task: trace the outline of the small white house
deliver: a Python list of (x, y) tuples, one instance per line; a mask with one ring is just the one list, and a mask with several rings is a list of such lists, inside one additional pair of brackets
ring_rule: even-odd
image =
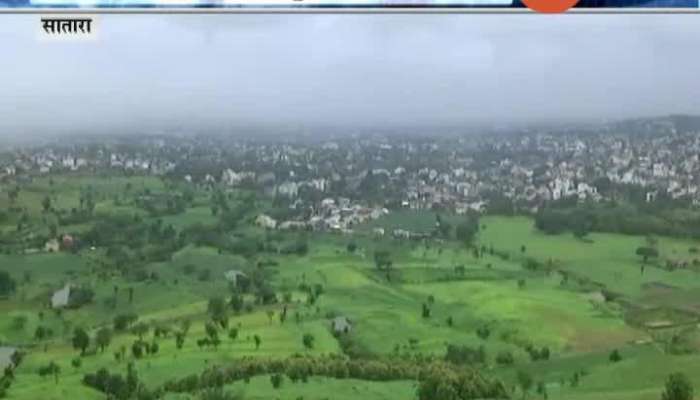
[(52, 295), (51, 302), (51, 307), (55, 309), (61, 308), (68, 307), (71, 290), (71, 284), (66, 284), (63, 288), (57, 291)]

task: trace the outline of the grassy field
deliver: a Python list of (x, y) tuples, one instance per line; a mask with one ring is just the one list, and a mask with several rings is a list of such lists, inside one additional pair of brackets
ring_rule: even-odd
[[(173, 336), (146, 339), (158, 341), (159, 352), (134, 361), (141, 379), (153, 386), (244, 357), (284, 358), (296, 354), (326, 355), (343, 353), (342, 345), (331, 333), (330, 320), (343, 315), (353, 322), (352, 343), (372, 355), (419, 354), (443, 358), (448, 344), (483, 347), (488, 357), (481, 370), (514, 386), (516, 371), (527, 370), (546, 386), (550, 399), (597, 400), (657, 400), (665, 378), (670, 372), (683, 371), (700, 387), (699, 337), (694, 313), (699, 306), (700, 280), (697, 272), (649, 266), (642, 275), (636, 249), (648, 240), (643, 237), (591, 233), (584, 241), (569, 234), (550, 236), (536, 231), (531, 220), (524, 217), (483, 217), (476, 244), (497, 250), (475, 258), (472, 250), (454, 240), (407, 241), (369, 235), (372, 227), (397, 228), (426, 232), (435, 226), (434, 212), (400, 211), (359, 228), (356, 236), (315, 233), (271, 233), (252, 226), (248, 217), (231, 232), (230, 240), (262, 238), (281, 247), (302, 239), (308, 243), (308, 252), (300, 255), (269, 251), (249, 257), (211, 245), (184, 244), (164, 261), (142, 261), (144, 271), (159, 278), (137, 281), (123, 274), (103, 275), (108, 249), (87, 247), (76, 253), (0, 254), (0, 269), (8, 271), (19, 284), (14, 295), (0, 300), (0, 343), (23, 346), (28, 352), (8, 393), (8, 399), (99, 399), (105, 396), (80, 383), (84, 374), (104, 367), (114, 372), (126, 370), (126, 360), (118, 361), (113, 354), (123, 346), (129, 349), (138, 336), (128, 332), (116, 333), (104, 354), (92, 347), (79, 368), (70, 364), (79, 354), (71, 345), (72, 329), (83, 326), (93, 337), (100, 327), (111, 326), (115, 315), (133, 313), (147, 324), (179, 327), (184, 319), (192, 324), (182, 349), (177, 350)], [(81, 191), (90, 186), (99, 194), (95, 210), (96, 215), (139, 215), (151, 222), (159, 219), (179, 232), (194, 225), (214, 226), (220, 221), (208, 205), (209, 193), (197, 192), (193, 203), (181, 213), (152, 219), (126, 192), (166, 191), (164, 182), (151, 178), (61, 176), (37, 179), (21, 189), (17, 202), (28, 208), (36, 233), (47, 231), (41, 201), (48, 194), (59, 208), (76, 207)], [(306, 384), (286, 382), (278, 390), (271, 386), (269, 376), (259, 376), (247, 383), (228, 384), (227, 390), (243, 393), (248, 399), (415, 399), (415, 381), (375, 382), (314, 377)], [(208, 299), (218, 296), (229, 298), (231, 293), (223, 273), (232, 269), (264, 273), (278, 297), (290, 296), (287, 321), (280, 323), (283, 304), (260, 305), (231, 315), (229, 325), (240, 330), (235, 341), (221, 331), (222, 344), (216, 349), (199, 348), (195, 341), (205, 336)], [(663, 334), (644, 328), (642, 322), (682, 317), (690, 321), (683, 328), (692, 352), (673, 356), (664, 350)], [(56, 312), (46, 307), (51, 294), (66, 283), (89, 287), (96, 293), (93, 302), (78, 309)], [(696, 242), (659, 237), (660, 259), (690, 257), (688, 251)], [(555, 266), (557, 271), (547, 272), (523, 269), (523, 261), (529, 257)], [(378, 270), (373, 259), (376, 251), (387, 251), (392, 261), (391, 271)], [(548, 347), (552, 353), (547, 361), (531, 361), (526, 347)], [(62, 367), (58, 382), (36, 372), (51, 361)], [(499, 366), (494, 359), (505, 350), (514, 354), (515, 365)], [(566, 271), (598, 285), (561, 283)], [(37, 326), (49, 327), (55, 334), (49, 339), (34, 339)], [(601, 301), (601, 288), (619, 294), (621, 302)], [(321, 286), (323, 292), (312, 305), (305, 287)], [(15, 230), (16, 216), (11, 216), (0, 227), (5, 233)], [(611, 363), (607, 356), (616, 348), (623, 354), (621, 362)], [(304, 334), (314, 335), (313, 349), (303, 346)], [(167, 399), (187, 399), (185, 395), (168, 394)], [(134, 288), (133, 302), (128, 300), (127, 288)], [(430, 317), (422, 315), (424, 304), (430, 308)], [(253, 337), (261, 337), (260, 349), (256, 349)], [(570, 382), (575, 373), (580, 377), (576, 385)], [(2, 196), (0, 209), (10, 206)], [(487, 327), (488, 338), (477, 333)], [(252, 303), (255, 297), (247, 293), (245, 300)], [(349, 242), (357, 246), (352, 253), (348, 248)], [(89, 221), (81, 229), (90, 230)], [(457, 221), (460, 217), (442, 216)]]

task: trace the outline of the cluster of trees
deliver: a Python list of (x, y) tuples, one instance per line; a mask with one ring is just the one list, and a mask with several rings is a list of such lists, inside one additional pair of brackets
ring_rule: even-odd
[(380, 270), (384, 269), (387, 270), (391, 268), (393, 264), (391, 257), (391, 253), (387, 250), (374, 250), (373, 258), (376, 268)]
[(164, 224), (160, 218), (149, 222), (136, 214), (132, 216), (118, 214), (116, 215), (105, 215), (96, 220), (91, 229), (81, 234), (81, 240), (74, 246), (75, 250), (84, 245), (107, 247), (107, 256), (114, 267), (125, 273), (136, 271), (144, 265), (150, 262), (157, 262), (168, 261), (172, 253), (189, 242), (183, 234), (179, 235), (171, 224)]
[(515, 359), (511, 351), (504, 350), (504, 351), (499, 352), (496, 356), (495, 360), (497, 364), (502, 365), (512, 365), (515, 361)]
[(303, 256), (307, 254), (309, 250), (308, 242), (302, 238), (291, 243), (287, 245), (280, 249), (281, 254), (295, 254), (299, 256)]
[(547, 346), (541, 347), (543, 348), (537, 349), (534, 345), (529, 344), (524, 348), (529, 355), (532, 361), (549, 360), (550, 356), (550, 350)]
[(95, 295), (94, 291), (90, 288), (81, 286), (77, 286), (72, 288), (71, 289), (68, 301), (68, 308), (79, 308), (92, 302)]
[(83, 383), (87, 386), (91, 387), (107, 395), (108, 398), (116, 400), (125, 400), (129, 399), (142, 400), (150, 400), (159, 398), (161, 396), (155, 391), (149, 391), (142, 383), (139, 379), (136, 369), (133, 363), (128, 363), (127, 368), (126, 377), (118, 373), (112, 374), (106, 368), (102, 368), (95, 373), (84, 374)]
[(475, 215), (471, 215), (463, 221), (458, 224), (455, 229), (455, 238), (459, 241), (464, 243), (468, 245), (471, 245), (479, 229), (479, 223), (478, 214), (473, 214)]
[[(445, 399), (502, 398), (507, 397), (504, 385), (498, 380), (487, 379), (474, 370), (461, 367), (457, 369), (450, 364), (437, 361), (419, 362), (415, 360), (396, 359), (353, 360), (336, 356), (315, 357), (307, 356), (296, 356), (282, 360), (273, 360), (247, 357), (239, 360), (226, 367), (216, 367), (208, 369), (200, 375), (191, 375), (182, 379), (167, 381), (162, 388), (162, 392), (191, 393), (213, 388), (219, 388), (236, 381), (247, 381), (256, 376), (268, 374), (275, 377), (273, 385), (281, 386), (284, 375), (293, 382), (306, 382), (310, 376), (333, 377), (339, 379), (351, 378), (374, 381), (415, 380), (420, 381), (419, 393), (421, 399)], [(448, 387), (459, 393), (458, 397), (443, 397), (439, 395)]]
[(667, 378), (664, 390), (662, 393), (661, 400), (693, 400), (694, 396), (694, 389), (687, 376), (682, 373), (673, 373)]
[(59, 376), (61, 371), (61, 369), (59, 365), (53, 361), (51, 361), (46, 365), (39, 367), (37, 373), (43, 378), (49, 376), (53, 376), (56, 384), (58, 384), (59, 380)]
[(74, 329), (72, 338), (71, 339), (71, 343), (74, 349), (79, 350), (81, 356), (85, 356), (88, 349), (93, 341), (96, 348), (98, 348), (103, 352), (110, 345), (113, 334), (111, 329), (104, 327), (98, 330), (93, 340), (85, 329), (79, 327)]
[(120, 314), (114, 317), (113, 321), (114, 331), (124, 331), (131, 327), (138, 319), (138, 315), (131, 313), (126, 314)]
[(584, 237), (592, 229), (596, 228), (590, 216), (583, 210), (576, 209), (572, 210), (560, 210), (544, 208), (538, 211), (535, 216), (535, 224), (536, 228), (548, 234), (558, 234), (567, 231), (571, 231), (576, 237)]
[(448, 344), (447, 346), (446, 353), (444, 358), (447, 362), (458, 365), (476, 365), (486, 363), (486, 352), (484, 346), (480, 346), (476, 349), (466, 345), (460, 345)]
[(460, 400), (483, 399), (499, 399), (508, 398), (507, 390), (501, 381), (487, 378), (473, 370), (458, 369), (450, 368), (442, 364), (434, 364), (422, 371), (419, 377), (419, 384), (417, 390), (418, 400)]
[[(445, 361), (456, 365), (465, 365), (470, 366), (484, 364), (487, 360), (487, 354), (484, 346), (472, 347), (465, 345), (460, 345), (448, 344), (444, 358)], [(541, 348), (537, 348), (529, 344), (525, 346), (525, 350), (529, 355), (532, 361), (549, 360), (551, 354), (549, 348), (545, 346)], [(501, 351), (496, 355), (495, 360), (498, 365), (508, 365), (513, 364), (515, 360), (513, 354), (509, 351)], [(482, 339), (486, 337), (481, 333)]]
[(535, 224), (538, 229), (549, 234), (556, 234), (568, 231), (581, 238), (591, 231), (617, 233), (636, 235), (657, 235), (700, 238), (700, 215), (689, 218), (686, 212), (679, 218), (679, 213), (663, 210), (650, 209), (646, 207), (629, 207), (604, 205), (583, 207), (574, 205), (564, 207), (551, 207), (541, 208), (535, 215)]

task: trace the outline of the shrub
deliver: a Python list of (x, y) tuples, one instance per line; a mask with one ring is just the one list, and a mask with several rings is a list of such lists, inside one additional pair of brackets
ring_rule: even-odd
[(514, 362), (514, 358), (513, 354), (509, 351), (500, 351), (496, 357), (496, 360), (497, 364), (502, 365), (512, 365)]

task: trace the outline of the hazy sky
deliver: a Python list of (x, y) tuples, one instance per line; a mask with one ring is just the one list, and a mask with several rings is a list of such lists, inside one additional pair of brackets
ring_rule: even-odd
[(247, 124), (288, 125), (392, 126), (398, 124), (441, 124), (612, 118), (677, 113), (700, 113), (700, 24), (696, 15), (321, 15), (100, 15), (99, 40), (92, 42), (43, 42), (38, 40), (39, 16), (0, 15), (0, 136), (56, 133), (63, 130), (106, 132), (143, 128), (147, 129)]

